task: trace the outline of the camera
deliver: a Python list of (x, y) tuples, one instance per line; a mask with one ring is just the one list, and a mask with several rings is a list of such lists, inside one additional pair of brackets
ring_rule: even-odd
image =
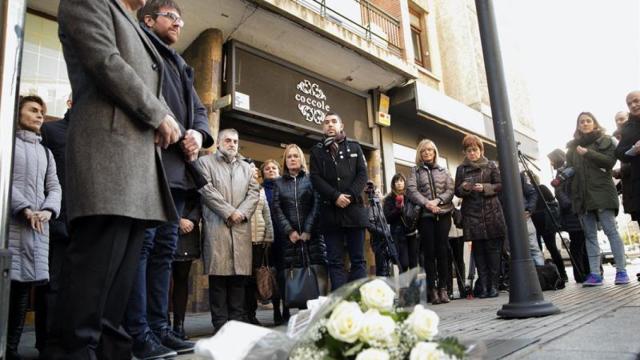
[(561, 185), (562, 183), (568, 179), (569, 179), (574, 176), (575, 172), (575, 170), (571, 167), (567, 167), (560, 169), (556, 177), (551, 183), (552, 187), (557, 187)]

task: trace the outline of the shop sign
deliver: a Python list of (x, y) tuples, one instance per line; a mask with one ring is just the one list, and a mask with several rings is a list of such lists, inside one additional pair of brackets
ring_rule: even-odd
[(331, 106), (326, 103), (327, 98), (325, 94), (318, 84), (305, 79), (299, 82), (296, 87), (297, 91), (294, 97), (297, 103), (297, 106), (300, 112), (306, 121), (315, 123), (316, 124), (322, 124), (326, 113), (331, 111)]
[(347, 136), (354, 138), (365, 144), (373, 144), (373, 133), (369, 123), (369, 116), (373, 117), (372, 122), (376, 120), (376, 112), (369, 112), (369, 94), (356, 91), (312, 73), (295, 65), (240, 43), (234, 42), (231, 47), (232, 51), (231, 61), (233, 65), (227, 92), (235, 94), (232, 109), (249, 115), (287, 124), (319, 135), (322, 131), (322, 123), (326, 114), (333, 111), (342, 117)]

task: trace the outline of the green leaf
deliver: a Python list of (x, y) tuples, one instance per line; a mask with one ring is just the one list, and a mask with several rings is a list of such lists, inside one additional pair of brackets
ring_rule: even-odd
[(365, 344), (361, 342), (357, 342), (354, 346), (350, 348), (343, 352), (343, 354), (345, 357), (349, 357), (357, 355), (362, 349), (364, 345)]
[(463, 359), (465, 355), (466, 347), (459, 342), (457, 338), (452, 337), (448, 337), (443, 339), (438, 340), (438, 348), (442, 350), (447, 354), (455, 357), (459, 359)]

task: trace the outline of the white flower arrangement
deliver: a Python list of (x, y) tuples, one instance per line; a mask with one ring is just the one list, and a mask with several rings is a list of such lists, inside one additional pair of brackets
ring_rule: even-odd
[(438, 314), (418, 304), (409, 312), (394, 305), (395, 293), (387, 283), (381, 279), (362, 281), (344, 290), (327, 302), (325, 311), (318, 312), (305, 334), (301, 337), (289, 355), (290, 360), (324, 359), (375, 360), (444, 360), (463, 359), (466, 349), (454, 338), (437, 339), (439, 320)]

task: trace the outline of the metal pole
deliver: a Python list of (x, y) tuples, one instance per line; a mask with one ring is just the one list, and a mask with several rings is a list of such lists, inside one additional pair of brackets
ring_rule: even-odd
[(0, 138), (0, 359), (5, 359), (6, 338), (9, 304), (10, 281), (9, 272), (11, 261), (7, 245), (9, 228), (10, 206), (10, 198), (12, 174), (14, 141), (15, 135), (14, 123), (18, 93), (19, 76), (21, 65), (25, 15), (26, 9), (26, 0), (5, 0), (0, 10), (0, 77)]
[(510, 242), (511, 255), (509, 303), (504, 305), (497, 315), (504, 318), (522, 318), (551, 315), (560, 312), (552, 303), (544, 300), (533, 261), (528, 250), (527, 230), (523, 213), (523, 207), (524, 201), (517, 163), (517, 154), (510, 115), (510, 110), (496, 25), (492, 0), (475, 0), (488, 85), (501, 174), (504, 197), (504, 204), (508, 238)]

